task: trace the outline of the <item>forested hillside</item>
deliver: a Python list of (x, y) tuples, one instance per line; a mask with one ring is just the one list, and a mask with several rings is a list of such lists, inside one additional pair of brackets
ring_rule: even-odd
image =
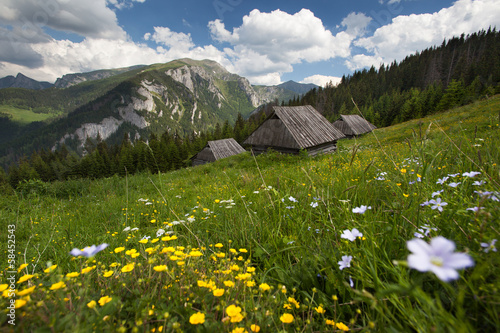
[(356, 72), (349, 76), (344, 76), (339, 86), (314, 89), (297, 99), (290, 100), (288, 105), (312, 105), (330, 120), (336, 120), (339, 114), (348, 114), (357, 113), (353, 100), (367, 119), (379, 127), (383, 127), (411, 119), (423, 117), (431, 113), (470, 103), (479, 98), (500, 92), (500, 35), (496, 28), (466, 36), (462, 35), (443, 42), (440, 46), (433, 47), (409, 56), (399, 63), (394, 62), (389, 65), (382, 65), (378, 70), (374, 67)]

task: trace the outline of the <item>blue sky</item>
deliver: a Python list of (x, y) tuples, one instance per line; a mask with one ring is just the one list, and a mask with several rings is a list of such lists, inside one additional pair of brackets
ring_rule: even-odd
[(143, 64), (161, 63), (184, 57), (215, 60), (232, 72), (248, 78), (252, 84), (272, 85), (291, 80), (321, 84), (331, 81), (336, 84), (341, 76), (363, 68), (402, 60), (407, 55), (441, 43), (443, 39), (475, 32), (493, 26), (500, 28), (500, 0), (371, 0), (349, 1), (325, 0), (295, 1), (206, 0), (202, 1), (128, 0), (0, 0), (0, 77), (22, 73), (35, 79), (53, 82), (63, 74)]

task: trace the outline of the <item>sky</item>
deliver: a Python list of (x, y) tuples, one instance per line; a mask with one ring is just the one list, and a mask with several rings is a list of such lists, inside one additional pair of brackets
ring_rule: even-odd
[(123, 67), (141, 64), (165, 63), (179, 58), (210, 59), (218, 62), (229, 71), (245, 77), (253, 84), (274, 85), (291, 80), (322, 85), (328, 82), (338, 83), (341, 77), (362, 69), (403, 60), (406, 56), (441, 43), (451, 37), (470, 34), (491, 27), (500, 28), (500, 0), (341, 0), (310, 0), (306, 1), (286, 0), (182, 0), (0, 0), (0, 77), (21, 73), (36, 80), (53, 82), (64, 74)]

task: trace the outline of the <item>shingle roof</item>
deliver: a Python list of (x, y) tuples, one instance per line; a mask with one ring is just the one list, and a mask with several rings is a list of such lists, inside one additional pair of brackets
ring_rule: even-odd
[[(336, 128), (322, 115), (310, 105), (304, 106), (296, 106), (292, 107), (278, 106), (273, 106), (273, 112), (262, 125), (258, 128), (245, 140), (244, 144), (263, 144), (271, 146), (273, 145), (294, 148), (308, 148), (330, 142), (333, 142), (346, 136)], [(278, 122), (275, 126), (267, 127), (266, 122), (273, 121), (277, 121), (278, 118), (286, 128), (286, 133), (282, 131), (279, 138), (272, 134), (273, 128), (278, 128)], [(283, 137), (288, 135), (290, 134), (291, 138)], [(276, 144), (279, 140), (283, 144)], [(264, 135), (269, 138), (263, 138)], [(262, 127), (261, 131), (258, 130)]]
[(210, 147), (215, 158), (217, 160), (245, 152), (245, 149), (238, 144), (237, 141), (232, 138), (228, 138), (230, 139), (225, 139), (213, 141), (208, 141), (208, 146)]
[(371, 131), (378, 128), (358, 115), (341, 115), (339, 120), (336, 121), (332, 124), (346, 135), (360, 135)]

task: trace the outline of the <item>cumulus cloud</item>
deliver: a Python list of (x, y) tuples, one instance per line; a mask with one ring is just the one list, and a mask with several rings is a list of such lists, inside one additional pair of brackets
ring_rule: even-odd
[(352, 12), (346, 17), (342, 20), (341, 25), (346, 27), (346, 31), (349, 35), (358, 36), (363, 36), (366, 32), (366, 28), (372, 20), (372, 18), (365, 15), (366, 14)]
[(350, 53), (350, 46), (353, 39), (352, 35), (343, 31), (334, 36), (310, 10), (304, 9), (292, 15), (281, 10), (277, 10), (267, 13), (255, 9), (243, 17), (243, 24), (230, 31), (226, 29), (224, 23), (219, 20), (211, 21), (208, 25), (213, 39), (222, 43), (228, 43), (233, 48), (226, 48), (225, 51), (237, 72), (250, 78), (252, 82), (263, 83), (272, 81), (276, 84), (281, 73), (293, 70), (293, 64), (304, 62), (313, 62), (330, 59), (336, 57), (347, 57)]
[(342, 78), (338, 77), (321, 75), (320, 74), (316, 74), (316, 75), (309, 76), (303, 79), (300, 83), (311, 83), (324, 87), (331, 82), (334, 86), (338, 85), (341, 81)]
[(402, 15), (394, 18), (390, 24), (378, 28), (372, 36), (358, 39), (354, 44), (368, 50), (373, 55), (359, 55), (348, 61), (349, 68), (354, 69), (382, 62), (389, 63), (395, 60), (400, 61), (408, 55), (420, 50), (436, 45), (440, 45), (445, 38), (476, 32), (482, 29), (488, 29), (489, 26), (500, 26), (500, 2), (496, 0), (458, 0), (450, 7), (431, 14), (410, 15), (406, 16)]

